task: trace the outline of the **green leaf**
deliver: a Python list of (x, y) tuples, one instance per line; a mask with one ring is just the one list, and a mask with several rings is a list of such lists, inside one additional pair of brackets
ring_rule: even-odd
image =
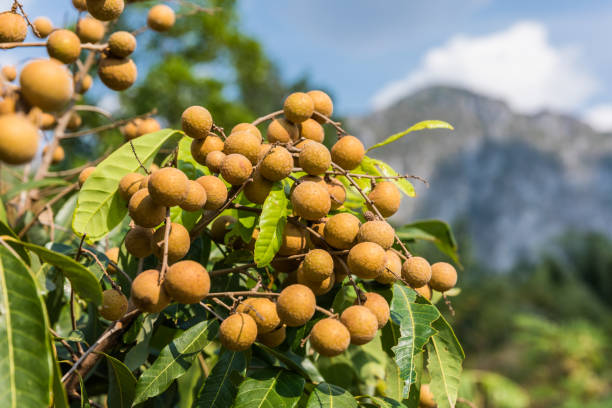
[(376, 144), (366, 150), (369, 151), (381, 147), (396, 141), (408, 134), (412, 132), (427, 129), (445, 129), (454, 130), (453, 126), (446, 122), (438, 120), (425, 120), (427, 121), (422, 121), (401, 132), (395, 134), (389, 137), (383, 141)]
[(199, 408), (226, 408), (231, 406), (237, 393), (238, 388), (232, 378), (237, 375), (241, 377), (246, 369), (247, 363), (244, 353), (225, 351), (221, 356), (200, 390), (194, 407)]
[(272, 355), (285, 365), (287, 368), (297, 372), (307, 380), (315, 382), (323, 381), (323, 378), (314, 365), (309, 365), (311, 361), (290, 351), (282, 352), (279, 350), (271, 348), (261, 343), (256, 342), (255, 345), (261, 349), (266, 353)]
[(216, 320), (202, 321), (190, 328), (170, 342), (167, 346), (163, 348), (160, 354), (152, 366), (143, 373), (137, 383), (134, 403), (137, 404), (160, 394), (166, 390), (173, 381), (183, 375), (190, 366), (197, 355), (211, 340), (215, 338), (218, 327)]
[(449, 225), (443, 221), (437, 220), (425, 220), (405, 225), (395, 231), (401, 240), (423, 240), (433, 242), (439, 250), (448, 256), (456, 263), (460, 265), (458, 257), (458, 246), (453, 233)]
[(454, 407), (457, 397), (460, 381), (460, 377), (462, 369), (462, 362), (465, 357), (463, 350), (456, 337), (452, 329), (446, 320), (441, 316), (433, 323), (433, 327), (439, 332), (429, 340), (431, 341), (427, 344), (428, 360), (427, 368), (431, 378), (430, 388), (434, 396), (439, 408), (450, 407)]
[(233, 408), (290, 408), (295, 407), (303, 391), (305, 383), (304, 378), (298, 375), (282, 369), (268, 368), (270, 369), (257, 370), (241, 383)]
[[(380, 160), (371, 158), (367, 156), (365, 156), (362, 161), (361, 166), (364, 171), (368, 174), (379, 176), (390, 176), (394, 177), (399, 175), (390, 165)], [(399, 179), (388, 179), (392, 182), (406, 195), (410, 197), (415, 197), (416, 193), (413, 184), (405, 178), (401, 178)]]
[(20, 408), (49, 406), (52, 387), (53, 361), (49, 340), (46, 313), (42, 299), (39, 295), (35, 279), (32, 273), (19, 257), (2, 242), (0, 242), (0, 397), (3, 407)]
[(8, 225), (8, 221), (5, 207), (3, 201), (0, 200), (0, 222), (4, 223), (4, 224)]
[(184, 135), (179, 142), (178, 147), (178, 168), (188, 175), (189, 178), (193, 180), (203, 175), (210, 175), (211, 173), (207, 167), (200, 164), (194, 159), (191, 153), (191, 144), (194, 139)]
[(55, 186), (67, 186), (71, 184), (65, 180), (61, 178), (46, 178), (41, 180), (35, 180), (24, 183), (20, 183), (16, 185), (3, 195), (4, 200), (9, 200), (17, 195), (23, 191), (27, 191), (44, 187)]
[(67, 397), (65, 388), (61, 380), (62, 375), (57, 358), (55, 354), (53, 364), (53, 381), (52, 385), (53, 393), (53, 408), (69, 408), (69, 405)]
[(109, 407), (114, 407), (127, 408), (131, 407), (135, 394), (136, 383), (137, 381), (133, 374), (125, 364), (117, 359), (107, 354), (103, 353), (106, 358), (109, 372), (109, 381), (108, 398), (107, 403)]
[(328, 383), (324, 382), (319, 384), (318, 384), (311, 394), (307, 402), (306, 408), (353, 408), (358, 406), (356, 399), (347, 391), (342, 388)]
[(275, 182), (270, 192), (263, 205), (259, 223), (260, 233), (255, 243), (254, 260), (258, 267), (264, 267), (270, 264), (282, 244), (282, 237), (287, 215), (287, 200), (282, 182)]
[(393, 399), (387, 397), (369, 396), (361, 396), (356, 398), (360, 400), (365, 399), (369, 399), (374, 406), (381, 408), (407, 408), (404, 404)]
[[(138, 162), (135, 158), (130, 144), (126, 143), (119, 148), (99, 164), (83, 185), (78, 195), (77, 206), (73, 217), (72, 228), (75, 233), (80, 236), (87, 234), (88, 239), (95, 241), (103, 237), (120, 223), (127, 213), (127, 203), (121, 199), (118, 193), (118, 183), (125, 174), (138, 171), (140, 167)], [(182, 132), (170, 129), (165, 129), (153, 133), (147, 134), (132, 140), (136, 152), (139, 158), (145, 166), (149, 166), (159, 150), (164, 144), (177, 142), (182, 136)]]

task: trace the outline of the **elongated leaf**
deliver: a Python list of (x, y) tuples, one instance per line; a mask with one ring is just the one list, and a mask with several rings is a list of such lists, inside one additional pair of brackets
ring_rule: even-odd
[(446, 122), (438, 120), (425, 120), (427, 121), (422, 121), (401, 132), (395, 134), (389, 137), (383, 141), (376, 144), (366, 150), (368, 151), (384, 146), (398, 140), (408, 134), (412, 132), (427, 129), (445, 129), (454, 130), (453, 126)]
[(241, 377), (245, 372), (247, 363), (245, 355), (240, 352), (234, 352), (226, 351), (221, 356), (209, 375), (199, 393), (194, 407), (199, 408), (224, 408), (232, 406), (235, 397), (238, 389), (232, 377), (237, 376)]
[(127, 408), (131, 407), (135, 394), (136, 383), (137, 381), (133, 374), (125, 364), (113, 357), (107, 354), (103, 354), (106, 358), (109, 372), (109, 380), (108, 399), (107, 403), (109, 407)]
[(13, 187), (3, 196), (5, 200), (9, 200), (17, 195), (21, 192), (39, 188), (43, 187), (56, 186), (66, 186), (71, 184), (65, 180), (61, 178), (46, 178), (41, 180), (35, 180), (24, 183), (17, 184)]
[(4, 223), (8, 225), (8, 221), (5, 207), (3, 201), (0, 200), (0, 222)]
[(423, 240), (433, 242), (439, 250), (451, 258), (455, 262), (460, 265), (458, 257), (458, 246), (453, 233), (449, 225), (443, 221), (437, 220), (425, 220), (414, 223), (405, 225), (395, 231), (401, 240)]
[(51, 393), (53, 372), (52, 357), (49, 340), (46, 313), (43, 302), (38, 293), (34, 276), (22, 260), (0, 242), (0, 399), (2, 407), (20, 408), (49, 406)]
[[(367, 156), (362, 159), (361, 168), (368, 174), (379, 176), (387, 176), (394, 177), (399, 175), (390, 165), (380, 160), (371, 158)], [(416, 196), (416, 193), (413, 184), (405, 178), (400, 178), (398, 179), (388, 179), (393, 183), (406, 195), (410, 197)]]
[(102, 292), (100, 284), (97, 277), (93, 273), (73, 259), (64, 255), (34, 244), (19, 241), (10, 237), (1, 237), (8, 242), (13, 242), (30, 250), (38, 255), (42, 261), (50, 264), (61, 270), (66, 277), (70, 282), (72, 287), (79, 296), (85, 300), (92, 302), (98, 305), (102, 303)]
[(197, 355), (211, 340), (215, 338), (218, 327), (216, 320), (202, 321), (190, 328), (173, 340), (163, 349), (158, 357), (151, 367), (142, 374), (137, 384), (134, 402), (136, 404), (160, 394), (168, 388), (172, 381), (184, 374), (190, 366)]
[(275, 182), (270, 192), (263, 205), (262, 211), (259, 224), (260, 232), (255, 245), (254, 256), (254, 260), (258, 267), (263, 267), (269, 265), (281, 246), (283, 233), (287, 215), (287, 200), (282, 182)]
[(373, 405), (380, 408), (406, 408), (406, 405), (391, 398), (386, 397), (370, 396), (364, 396), (362, 397), (356, 397), (360, 400), (366, 399), (366, 398), (370, 400)]
[[(29, 266), (31, 261), (29, 255), (22, 246), (9, 241), (8, 243), (19, 255), (25, 263)], [(18, 238), (14, 231), (4, 222), (0, 222), (0, 236), (8, 236), (13, 238), (18, 240)]]
[(65, 389), (63, 384), (61, 381), (62, 373), (60, 369), (59, 364), (57, 360), (56, 354), (53, 363), (53, 382), (52, 386), (53, 392), (53, 408), (69, 408), (69, 405)]
[(242, 382), (238, 390), (238, 393), (233, 408), (291, 408), (296, 406), (304, 388), (305, 382), (304, 378), (298, 375), (282, 369), (277, 369), (271, 368), (256, 371), (249, 377)]
[(320, 373), (317, 371), (315, 366), (308, 365), (311, 361), (290, 351), (284, 352), (269, 347), (260, 343), (255, 343), (255, 345), (267, 353), (275, 357), (288, 368), (298, 373), (306, 379), (310, 381), (317, 382), (324, 381), (324, 380)]
[(462, 363), (465, 357), (463, 350), (447, 321), (441, 317), (433, 323), (433, 327), (439, 332), (429, 340), (431, 341), (427, 344), (428, 360), (427, 368), (431, 378), (430, 387), (439, 408), (450, 407), (454, 407), (457, 397), (460, 381), (460, 377), (462, 369)]
[[(72, 229), (78, 235), (87, 234), (88, 239), (95, 241), (103, 237), (123, 220), (127, 212), (127, 203), (121, 199), (118, 193), (118, 185), (120, 180), (125, 174), (138, 171), (140, 167), (132, 151), (130, 144), (126, 143), (115, 151), (99, 164), (84, 184), (79, 192), (76, 209), (73, 216)], [(182, 136), (182, 132), (170, 129), (165, 129), (153, 133), (144, 135), (132, 141), (136, 152), (139, 158), (145, 166), (150, 165), (158, 151), (164, 144), (178, 141)]]
[(307, 402), (307, 408), (352, 408), (358, 406), (356, 399), (347, 391), (342, 388), (328, 383), (324, 382), (319, 384), (318, 384), (311, 394)]

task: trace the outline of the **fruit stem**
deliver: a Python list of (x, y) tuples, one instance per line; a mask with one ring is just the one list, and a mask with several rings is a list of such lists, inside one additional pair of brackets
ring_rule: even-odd
[(164, 281), (166, 271), (168, 267), (168, 244), (171, 225), (170, 209), (168, 206), (166, 210), (165, 227), (164, 234), (162, 266), (161, 267), (159, 277), (159, 285)]
[(274, 112), (273, 112), (264, 116), (260, 117), (256, 119), (252, 122), (252, 125), (256, 126), (268, 120), (270, 120), (280, 115), (284, 112), (283, 110), (279, 110)]

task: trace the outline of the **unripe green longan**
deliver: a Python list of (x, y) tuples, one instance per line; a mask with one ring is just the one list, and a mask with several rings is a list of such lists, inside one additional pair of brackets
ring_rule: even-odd
[(325, 173), (331, 165), (331, 156), (328, 149), (322, 143), (311, 141), (305, 144), (299, 155), (299, 165), (305, 172), (311, 175), (320, 175)]
[(188, 180), (187, 185), (187, 193), (183, 201), (179, 205), (183, 210), (192, 212), (202, 210), (206, 202), (207, 198), (206, 192), (203, 186), (195, 181), (191, 180)]
[(200, 302), (209, 292), (210, 288), (210, 278), (208, 273), (204, 267), (195, 261), (187, 260), (175, 263), (168, 268), (163, 285), (164, 291), (173, 299), (177, 302), (183, 304), (192, 304)]
[(188, 191), (188, 178), (181, 170), (170, 167), (165, 167), (151, 174), (148, 183), (148, 190), (151, 197), (155, 202), (162, 206), (173, 206), (178, 205), (186, 198)]
[(153, 230), (149, 228), (145, 228), (138, 226), (134, 226), (126, 235), (124, 243), (128, 253), (137, 258), (144, 258), (152, 254)]
[(249, 181), (246, 185), (243, 191), (245, 196), (250, 202), (258, 204), (263, 204), (265, 200), (269, 194), (273, 186), (273, 182), (270, 181), (261, 176), (261, 172), (258, 170), (256, 170), (253, 175), (253, 180)]
[(257, 324), (257, 329), (259, 334), (265, 334), (274, 331), (280, 324), (280, 319), (277, 313), (276, 304), (267, 298), (250, 298), (241, 303), (237, 309), (237, 312), (245, 313), (251, 316)]
[(219, 339), (222, 345), (227, 349), (233, 351), (243, 351), (247, 349), (255, 342), (257, 335), (257, 327), (255, 322), (252, 317), (244, 313), (236, 313), (231, 315), (221, 323), (219, 331)]
[(87, 11), (95, 18), (102, 21), (108, 21), (117, 19), (121, 14), (125, 6), (124, 0), (86, 0), (87, 7)]
[(366, 344), (374, 338), (378, 329), (378, 322), (377, 318), (367, 307), (360, 305), (354, 305), (345, 309), (341, 315), (341, 321), (347, 328), (350, 334), (352, 344), (359, 345)]
[(449, 290), (455, 286), (457, 281), (457, 273), (455, 268), (451, 264), (444, 262), (439, 262), (432, 265), (431, 270), (432, 272), (431, 279), (429, 282), (429, 286), (433, 289), (442, 292)]
[(304, 258), (302, 268), (306, 279), (312, 282), (320, 282), (328, 278), (333, 274), (334, 262), (332, 256), (326, 251), (322, 249), (312, 249)]
[(283, 343), (286, 337), (286, 326), (284, 325), (277, 329), (268, 333), (258, 333), (257, 337), (258, 341), (267, 346), (271, 348), (275, 348), (279, 346), (279, 345)]
[(374, 279), (380, 275), (384, 268), (386, 257), (385, 250), (378, 244), (371, 242), (361, 242), (354, 246), (349, 252), (347, 260), (348, 266), (351, 272), (352, 273), (363, 279)]
[(306, 235), (303, 229), (291, 223), (286, 223), (283, 233), (283, 238), (281, 246), (278, 252), (279, 255), (288, 256), (297, 254), (302, 252), (306, 248), (307, 242)]
[(428, 261), (421, 257), (412, 256), (405, 261), (402, 266), (402, 277), (411, 287), (416, 288), (426, 285), (432, 277), (432, 269)]
[(303, 122), (299, 124), (299, 132), (300, 136), (306, 139), (321, 143), (324, 141), (325, 135), (323, 127), (318, 122), (313, 119), (308, 119)]
[(0, 13), (0, 42), (23, 42), (27, 35), (27, 24), (23, 16), (11, 11)]
[(331, 201), (328, 190), (317, 183), (306, 181), (297, 185), (291, 194), (291, 200), (295, 214), (307, 220), (313, 221), (324, 217), (329, 213), (331, 206)]
[(324, 230), (324, 238), (327, 243), (337, 249), (348, 249), (352, 247), (357, 237), (360, 226), (360, 222), (357, 217), (349, 213), (340, 213), (334, 215), (326, 222)]
[(208, 154), (214, 151), (224, 151), (224, 141), (219, 137), (210, 135), (205, 138), (199, 139), (194, 139), (191, 144), (191, 153), (195, 160), (200, 164), (205, 165)]
[(100, 21), (96, 19), (87, 17), (81, 19), (77, 22), (76, 31), (79, 38), (82, 43), (96, 43), (100, 41), (104, 36), (106, 30), (104, 24)]
[(272, 148), (271, 152), (267, 154), (261, 163), (259, 168), (262, 176), (271, 181), (278, 181), (283, 179), (288, 176), (291, 172), (294, 164), (292, 155), (288, 150), (281, 146), (277, 146)]
[(231, 134), (238, 132), (244, 132), (251, 133), (256, 136), (257, 136), (260, 142), (262, 141), (262, 137), (261, 133), (258, 128), (254, 125), (250, 123), (239, 123), (233, 127), (230, 133)]
[(127, 57), (133, 53), (136, 48), (137, 44), (136, 38), (130, 33), (126, 31), (117, 31), (110, 35), (108, 42), (109, 49), (110, 53), (116, 57), (121, 58)]
[(227, 199), (228, 192), (226, 187), (222, 180), (217, 177), (208, 175), (197, 178), (196, 182), (200, 183), (206, 190), (207, 198), (206, 204), (204, 206), (204, 210), (215, 210), (219, 208), (224, 204)]
[[(331, 99), (325, 92), (318, 90), (312, 90), (307, 93), (312, 99), (314, 103), (314, 107), (315, 111), (329, 118), (330, 118), (333, 112), (333, 103)], [(316, 120), (320, 123), (325, 123), (325, 120), (313, 115), (315, 120)]]
[(170, 303), (170, 299), (159, 283), (159, 271), (152, 269), (141, 272), (133, 281), (131, 287), (131, 300), (135, 307), (144, 312), (153, 313), (157, 313), (163, 310)]
[(251, 175), (253, 168), (251, 161), (242, 154), (227, 154), (222, 163), (220, 175), (231, 185), (238, 186), (248, 180)]
[(163, 4), (159, 4), (152, 7), (149, 11), (147, 18), (147, 25), (152, 29), (159, 32), (164, 32), (169, 30), (174, 24), (176, 19), (174, 11), (169, 7)]
[(306, 286), (299, 284), (293, 284), (282, 290), (277, 300), (277, 313), (280, 318), (287, 326), (292, 327), (302, 326), (311, 319), (315, 312), (316, 301), (314, 293)]
[(141, 189), (132, 195), (128, 204), (128, 212), (135, 224), (147, 228), (152, 228), (157, 226), (164, 221), (166, 213), (165, 207), (159, 205), (151, 198), (147, 189)]
[[(168, 263), (171, 264), (183, 258), (188, 253), (190, 246), (190, 238), (189, 233), (183, 225), (176, 223), (171, 223), (168, 241)], [(152, 244), (153, 252), (158, 259), (162, 259), (164, 251), (164, 239), (166, 226), (162, 225), (154, 232)]]
[(278, 142), (283, 143), (287, 143), (298, 139), (298, 129), (296, 125), (283, 118), (279, 118), (271, 121), (268, 126), (266, 135), (269, 143), (273, 143)]
[(203, 139), (207, 137), (212, 129), (213, 121), (212, 115), (210, 113), (207, 109), (201, 106), (194, 105), (189, 107), (182, 113), (181, 122), (183, 131), (189, 136), (195, 139)]
[(401, 277), (402, 262), (398, 255), (392, 250), (386, 250), (386, 256), (385, 267), (379, 276), (375, 280), (380, 283), (385, 284), (390, 284), (394, 282)]
[(314, 111), (314, 103), (312, 99), (308, 94), (300, 92), (295, 92), (288, 96), (285, 101), (283, 109), (285, 117), (290, 121), (297, 124), (302, 122), (310, 118)]
[(98, 68), (98, 74), (102, 82), (109, 88), (116, 91), (122, 91), (130, 87), (137, 80), (137, 68), (133, 61), (129, 58), (120, 58), (106, 57), (101, 59)]
[(136, 173), (129, 173), (122, 177), (119, 183), (118, 191), (123, 200), (129, 201), (132, 195), (136, 193), (140, 188), (140, 184), (144, 176), (140, 174)]
[(386, 181), (377, 183), (368, 196), (383, 217), (389, 217), (397, 212), (399, 208), (401, 200), (401, 195), (398, 188), (391, 182)]
[(128, 301), (126, 297), (119, 291), (115, 289), (108, 289), (103, 292), (103, 299), (102, 304), (100, 308), (100, 313), (102, 317), (108, 320), (113, 321), (117, 320), (124, 316), (127, 311)]
[(253, 165), (257, 164), (259, 153), (259, 148), (261, 141), (257, 136), (252, 133), (246, 132), (234, 132), (225, 139), (223, 151), (226, 155), (233, 154), (240, 154), (246, 157)]
[(317, 322), (313, 327), (310, 333), (310, 343), (314, 350), (320, 354), (327, 357), (333, 357), (342, 354), (349, 346), (351, 339), (350, 333), (346, 326), (338, 320), (333, 318), (326, 318)]
[(346, 135), (348, 136), (341, 137), (332, 147), (331, 154), (332, 161), (341, 167), (346, 170), (352, 170), (360, 164), (365, 154), (365, 149), (360, 140), (353, 136)]
[(386, 250), (392, 246), (395, 239), (395, 231), (386, 221), (374, 220), (372, 221), (368, 221), (361, 226), (357, 238), (358, 242), (374, 242), (378, 244)]
[(385, 298), (379, 294), (374, 292), (369, 292), (365, 294), (366, 300), (362, 305), (369, 309), (376, 317), (378, 322), (378, 330), (385, 326), (388, 321), (390, 317), (390, 310), (389, 305)]
[(34, 157), (38, 149), (39, 139), (40, 139), (38, 130), (25, 116), (18, 114), (6, 114), (0, 116), (0, 161), (6, 163), (15, 165), (29, 163)]

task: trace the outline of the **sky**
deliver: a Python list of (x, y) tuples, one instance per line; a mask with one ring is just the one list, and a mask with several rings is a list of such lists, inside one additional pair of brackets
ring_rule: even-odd
[[(279, 66), (285, 79), (292, 80), (308, 74), (314, 84), (332, 92), (337, 112), (342, 115), (361, 115), (387, 106), (417, 90), (432, 84), (455, 85), (506, 101), (517, 111), (530, 114), (550, 110), (579, 116), (600, 131), (612, 131), (612, 56), (608, 42), (612, 35), (612, 0), (387, 0), (383, 1), (343, 0), (278, 1), (266, 0), (238, 0), (242, 28), (260, 41), (265, 51)], [(74, 16), (58, 5), (71, 0), (22, 0), (25, 7), (60, 23)], [(0, 0), (0, 5), (9, 5), (11, 0)], [(1, 63), (10, 62), (3, 52)]]

